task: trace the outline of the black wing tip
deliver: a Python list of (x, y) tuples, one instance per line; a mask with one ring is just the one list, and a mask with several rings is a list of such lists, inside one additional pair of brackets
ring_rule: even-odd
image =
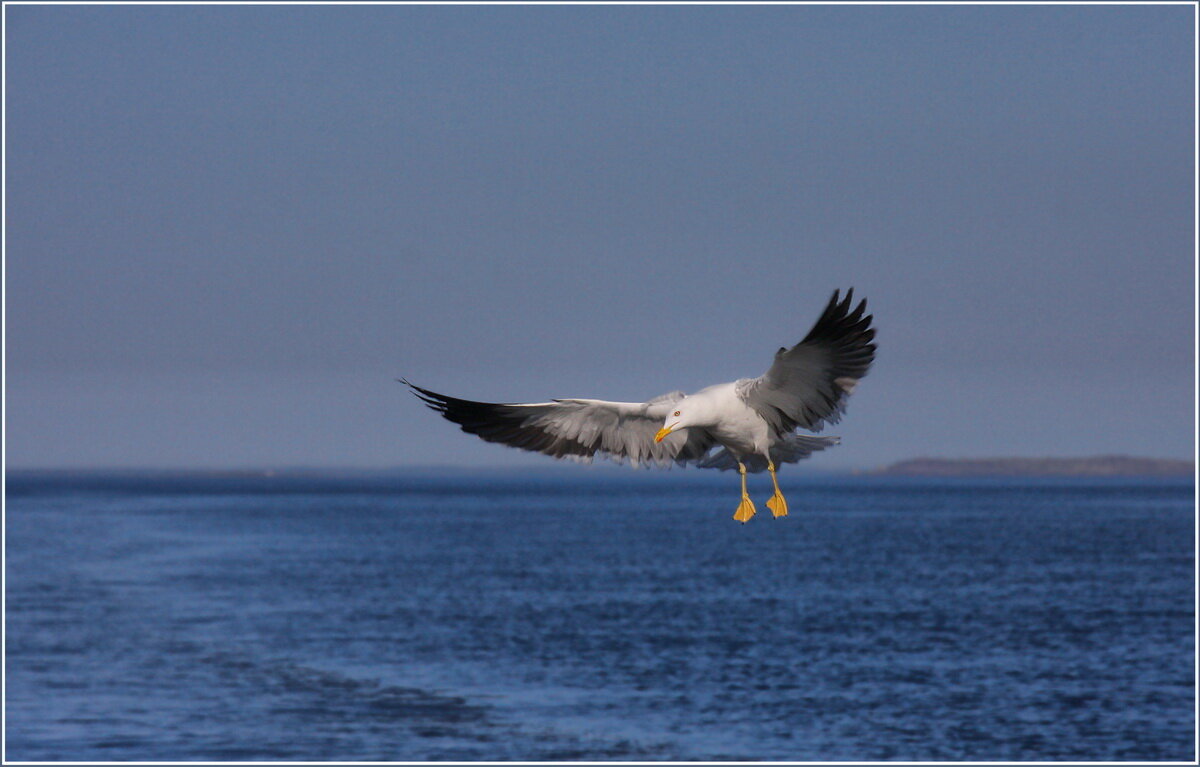
[(838, 335), (843, 335), (856, 333), (861, 335), (871, 330), (873, 315), (866, 314), (867, 298), (861, 298), (856, 306), (853, 306), (854, 287), (848, 287), (843, 295), (841, 289), (835, 289), (827, 306), (802, 343), (820, 338), (832, 332)]
[(413, 394), (424, 404), (428, 407), (444, 415), (452, 399), (445, 396), (418, 386), (410, 382), (404, 378), (400, 378), (395, 380), (407, 386), (408, 386)]
[(430, 390), (425, 389), (412, 383), (405, 378), (397, 378), (396, 381), (408, 386), (415, 395), (422, 398), (427, 397), (442, 398), (444, 396)]
[(408, 387), (415, 395), (419, 392), (432, 394), (432, 393), (410, 382), (407, 378), (401, 377), (394, 380)]
[[(841, 295), (841, 289), (835, 289), (827, 307), (827, 311), (832, 310), (837, 310), (843, 314), (850, 314), (850, 308), (853, 304), (854, 292), (855, 288), (852, 286), (846, 289), (844, 296)], [(865, 311), (867, 304), (867, 298), (861, 298), (853, 313), (857, 314)]]

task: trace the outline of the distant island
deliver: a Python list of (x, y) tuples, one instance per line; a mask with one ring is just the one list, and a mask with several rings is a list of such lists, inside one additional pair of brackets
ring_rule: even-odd
[(1105, 455), (1090, 457), (1068, 458), (988, 458), (974, 459), (916, 458), (898, 462), (869, 472), (874, 475), (897, 476), (1155, 476), (1160, 477), (1193, 476), (1195, 472), (1194, 462), (1183, 460), (1144, 458), (1120, 455)]

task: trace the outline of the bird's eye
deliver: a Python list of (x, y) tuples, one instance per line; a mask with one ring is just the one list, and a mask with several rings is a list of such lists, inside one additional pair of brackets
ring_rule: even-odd
[(673, 416), (676, 417), (680, 416), (681, 411), (678, 411), (678, 410), (674, 412)]

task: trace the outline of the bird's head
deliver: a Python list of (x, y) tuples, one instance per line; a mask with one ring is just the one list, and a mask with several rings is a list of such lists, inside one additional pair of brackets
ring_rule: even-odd
[(673, 405), (673, 410), (666, 416), (663, 426), (655, 435), (655, 443), (660, 442), (667, 436), (674, 431), (686, 428), (693, 424), (686, 397)]

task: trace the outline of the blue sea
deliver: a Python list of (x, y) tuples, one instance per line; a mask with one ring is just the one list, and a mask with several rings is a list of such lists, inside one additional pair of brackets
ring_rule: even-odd
[(760, 513), (746, 526), (730, 520), (739, 496), (735, 474), (577, 471), (218, 474), (13, 473), (7, 479), (7, 759), (12, 760), (395, 760), (1192, 760), (1194, 756), (1194, 502), (1190, 480), (942, 480), (783, 475), (792, 515), (776, 521), (764, 507), (769, 482), (751, 478)]

